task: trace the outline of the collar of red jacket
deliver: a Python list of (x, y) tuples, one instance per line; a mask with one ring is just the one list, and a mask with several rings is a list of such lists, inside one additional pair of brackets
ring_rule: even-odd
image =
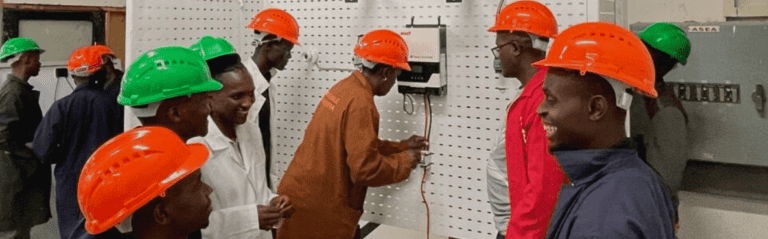
[[(536, 74), (523, 86), (523, 91), (518, 98), (530, 97), (537, 91), (541, 91), (542, 86), (548, 70), (548, 67), (540, 66), (534, 66), (539, 69)], [(542, 94), (544, 92), (539, 92)]]

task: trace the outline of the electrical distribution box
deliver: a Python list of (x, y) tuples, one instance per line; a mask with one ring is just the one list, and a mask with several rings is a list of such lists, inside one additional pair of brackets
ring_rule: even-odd
[(447, 88), (447, 78), (446, 29), (445, 25), (441, 25), (438, 20), (438, 25), (409, 25), (405, 28), (394, 30), (400, 34), (408, 45), (409, 51), (408, 61), (411, 68), (411, 72), (403, 71), (398, 77), (398, 92), (402, 94), (428, 94), (440, 96), (445, 95)]
[[(765, 88), (768, 84), (768, 71), (765, 66), (768, 62), (768, 51), (763, 40), (768, 39), (768, 23), (761, 21), (741, 21), (739, 22), (712, 22), (702, 23), (694, 22), (674, 23), (685, 31), (692, 45), (687, 64), (671, 71), (664, 79), (681, 102), (688, 116), (687, 132), (689, 159), (735, 164), (762, 166), (768, 166), (768, 154), (764, 152), (768, 135), (768, 123), (766, 119), (766, 96)], [(635, 23), (630, 27), (635, 32), (639, 32), (652, 23)]]

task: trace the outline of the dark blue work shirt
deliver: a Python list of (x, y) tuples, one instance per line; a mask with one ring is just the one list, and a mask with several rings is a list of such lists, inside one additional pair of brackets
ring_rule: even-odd
[(553, 154), (573, 183), (562, 187), (554, 214), (549, 229), (547, 238), (552, 239), (613, 238), (635, 238), (670, 239), (674, 238), (673, 224), (674, 220), (674, 209), (669, 190), (658, 175), (638, 157), (636, 151), (629, 149), (603, 149), (599, 150), (558, 151)]
[(55, 102), (46, 114), (36, 131), (33, 143), (33, 150), (36, 155), (45, 161), (56, 165), (54, 172), (56, 183), (56, 205), (61, 238), (65, 238), (72, 233), (78, 221), (82, 218), (77, 201), (77, 186), (81, 170), (92, 153), (103, 143), (123, 131), (123, 107), (116, 102), (117, 91), (110, 89), (104, 89), (100, 84), (84, 83), (76, 88), (71, 94)]

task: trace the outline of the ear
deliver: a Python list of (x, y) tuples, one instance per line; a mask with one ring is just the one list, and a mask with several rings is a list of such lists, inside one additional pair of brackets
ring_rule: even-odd
[(154, 208), (153, 209), (153, 218), (156, 223), (160, 225), (166, 225), (170, 223), (170, 218), (165, 208), (165, 204), (162, 199), (161, 199), (159, 203), (155, 204)]
[(169, 107), (164, 113), (168, 119), (172, 122), (177, 123), (181, 123), (182, 121), (181, 110), (178, 105), (174, 105), (174, 106)]
[(511, 42), (509, 47), (511, 48), (511, 53), (516, 56), (518, 56), (522, 54), (523, 52), (523, 48), (521, 44), (516, 40), (515, 40)]
[(608, 102), (607, 98), (602, 95), (595, 95), (589, 98), (589, 119), (592, 121), (599, 121), (603, 119), (607, 113), (608, 109)]

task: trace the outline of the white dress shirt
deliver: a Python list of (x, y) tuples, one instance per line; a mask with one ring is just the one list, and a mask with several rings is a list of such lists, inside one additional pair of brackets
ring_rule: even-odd
[(198, 142), (206, 144), (210, 150), (209, 160), (201, 167), (202, 181), (212, 187), (213, 191), (210, 197), (212, 201), (212, 211), (209, 217), (209, 226), (202, 230), (203, 238), (248, 238), (269, 239), (273, 238), (270, 231), (263, 231), (259, 229), (258, 212), (257, 205), (268, 205), (270, 200), (277, 196), (268, 187), (266, 180), (264, 151), (262, 146), (261, 135), (253, 122), (248, 121), (244, 124), (235, 126), (237, 141), (233, 141), (222, 133), (210, 116), (208, 122), (208, 134), (204, 137), (195, 137), (189, 142)]
[[(270, 120), (269, 124), (270, 126), (271, 138), (270, 142), (274, 145), (275, 140), (276, 130), (274, 122), (276, 109), (275, 104), (275, 91), (276, 87), (265, 79), (255, 62), (249, 57), (241, 61), (253, 79), (255, 88), (255, 99), (254, 103), (250, 109), (247, 121), (255, 123), (256, 131), (260, 133), (259, 124), (259, 119), (258, 115), (263, 105), (266, 103), (270, 103)], [(269, 172), (270, 180), (274, 189), (277, 187), (276, 183), (278, 179), (275, 156), (275, 148), (273, 145), (270, 157), (271, 159), (270, 166), (271, 172)], [(261, 94), (269, 89), (270, 102), (266, 102), (266, 98)]]

